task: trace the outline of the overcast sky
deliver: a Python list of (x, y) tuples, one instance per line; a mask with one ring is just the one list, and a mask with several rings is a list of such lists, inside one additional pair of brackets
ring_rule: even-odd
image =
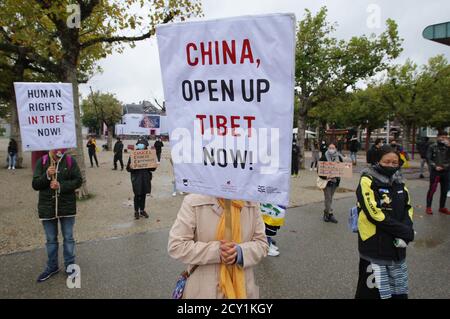
[[(298, 21), (303, 17), (305, 7), (316, 13), (322, 5), (328, 7), (328, 21), (339, 23), (335, 35), (338, 39), (347, 39), (352, 36), (365, 34), (380, 33), (384, 30), (384, 21), (388, 18), (394, 19), (399, 26), (400, 37), (404, 39), (403, 45), (404, 51), (396, 62), (403, 63), (408, 57), (419, 64), (425, 64), (429, 58), (438, 54), (444, 54), (450, 61), (450, 47), (423, 39), (422, 32), (427, 25), (450, 21), (450, 0), (444, 0), (325, 0), (202, 0), (205, 19), (209, 19), (254, 14), (294, 12)], [(138, 43), (134, 49), (128, 48), (121, 54), (115, 53), (100, 61), (99, 64), (104, 70), (102, 74), (97, 74), (85, 85), (80, 85), (80, 91), (83, 96), (89, 95), (89, 85), (95, 90), (112, 93), (123, 103), (129, 103), (157, 99), (162, 102), (163, 96), (158, 51), (155, 39), (150, 39)], [(373, 15), (378, 9), (381, 16), (381, 28), (373, 27)]]

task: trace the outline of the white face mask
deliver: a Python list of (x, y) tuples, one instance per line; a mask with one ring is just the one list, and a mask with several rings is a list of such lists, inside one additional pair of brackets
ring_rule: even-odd
[(336, 153), (336, 149), (328, 149), (328, 152), (331, 154), (335, 154)]

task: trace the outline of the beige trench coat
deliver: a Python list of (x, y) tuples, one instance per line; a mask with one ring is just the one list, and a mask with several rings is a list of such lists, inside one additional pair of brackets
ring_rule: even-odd
[[(218, 286), (220, 263), (220, 254), (219, 250), (220, 242), (216, 240), (216, 230), (223, 210), (215, 197), (195, 194), (190, 194), (185, 197), (174, 224), (170, 230), (168, 246), (168, 252), (171, 257), (189, 265), (189, 270), (194, 265), (200, 265), (187, 280), (183, 297), (187, 299), (197, 298), (212, 299), (220, 299), (224, 297)], [(268, 253), (268, 245), (265, 233), (265, 226), (261, 216), (258, 203), (246, 202), (241, 211), (241, 244), (244, 264), (247, 295), (248, 299), (259, 298), (259, 288), (255, 283), (253, 269)]]

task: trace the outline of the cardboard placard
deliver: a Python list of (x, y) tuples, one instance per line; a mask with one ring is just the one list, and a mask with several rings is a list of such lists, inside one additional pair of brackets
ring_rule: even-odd
[(321, 176), (326, 176), (331, 178), (335, 177), (348, 178), (352, 178), (352, 163), (346, 162), (333, 162), (319, 161), (318, 164), (318, 175)]
[(132, 151), (130, 156), (131, 160), (130, 167), (133, 169), (140, 169), (155, 168), (158, 166), (157, 162), (156, 151), (153, 149), (148, 149), (146, 150), (136, 150)]

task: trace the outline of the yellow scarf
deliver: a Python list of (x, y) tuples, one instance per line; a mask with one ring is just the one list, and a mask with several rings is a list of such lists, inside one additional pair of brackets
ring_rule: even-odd
[[(222, 263), (220, 266), (220, 270), (219, 285), (226, 299), (246, 299), (246, 289), (244, 269), (236, 265), (228, 266)], [(232, 200), (231, 207), (232, 242), (241, 243), (241, 229), (240, 216), (241, 210), (244, 205), (244, 201)], [(216, 235), (217, 240), (221, 240), (225, 239), (225, 212), (223, 212), (217, 228)], [(225, 199), (218, 199), (219, 203), (224, 210), (225, 208)]]

